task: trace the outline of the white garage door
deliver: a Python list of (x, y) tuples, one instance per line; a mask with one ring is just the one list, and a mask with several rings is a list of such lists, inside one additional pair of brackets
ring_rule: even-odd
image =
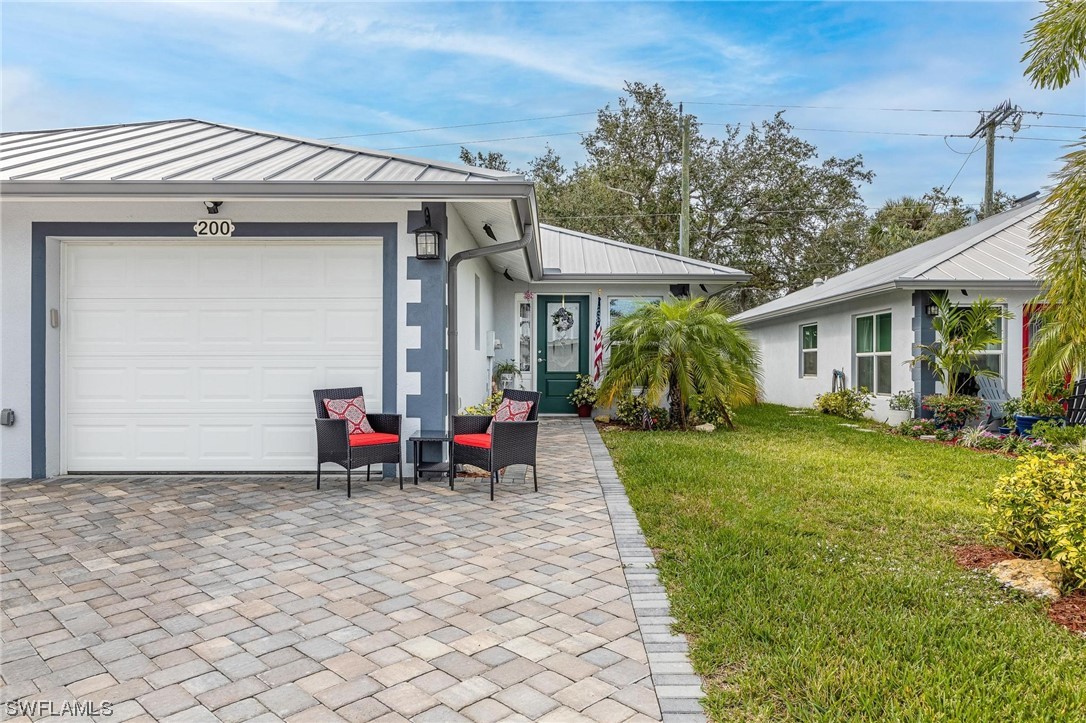
[(65, 243), (64, 386), (64, 446), (68, 471), (287, 471), (312, 469), (315, 458), (313, 388), (363, 385), (370, 410), (381, 410), (382, 252), (379, 240), (344, 243), (235, 243), (204, 245), (189, 243)]

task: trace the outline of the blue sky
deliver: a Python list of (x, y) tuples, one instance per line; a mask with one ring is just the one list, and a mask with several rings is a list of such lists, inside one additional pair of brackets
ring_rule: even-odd
[[(782, 106), (831, 106), (835, 108), (788, 108), (784, 116), (825, 156), (862, 154), (877, 180), (862, 193), (869, 204), (946, 185), (961, 171), (951, 191), (978, 203), (983, 189), (983, 147), (967, 158), (974, 140), (942, 136), (972, 132), (980, 111), (1009, 97), (1023, 109), (1047, 114), (1029, 117), (1015, 141), (997, 140), (996, 185), (1017, 196), (1042, 188), (1058, 165), (1064, 144), (1026, 138), (1073, 139), (1086, 121), (1086, 91), (1082, 78), (1060, 91), (1035, 91), (1022, 76), (1023, 35), (1042, 6), (1035, 2), (655, 3), (443, 3), (3, 2), (2, 9), (3, 130), (45, 128), (189, 117), (317, 138), (362, 134), (339, 142), (455, 161), (460, 142), (477, 151), (500, 150), (521, 168), (549, 142), (569, 165), (583, 159), (578, 133), (593, 129), (595, 110), (618, 99), (625, 80), (660, 84), (698, 116), (706, 133), (723, 132), (723, 123), (758, 122)], [(890, 112), (878, 108), (946, 109), (966, 113)], [(484, 123), (494, 124), (401, 133), (406, 130)], [(927, 133), (933, 136), (883, 135), (879, 133)]]

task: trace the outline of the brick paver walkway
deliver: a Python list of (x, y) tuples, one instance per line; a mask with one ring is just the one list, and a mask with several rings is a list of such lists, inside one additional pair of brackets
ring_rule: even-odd
[[(66, 720), (287, 721), (641, 721), (662, 719), (657, 692), (588, 441), (581, 422), (549, 419), (542, 424), (540, 493), (515, 480), (500, 485), (495, 503), (487, 500), (485, 480), (459, 482), (454, 493), (437, 480), (401, 491), (390, 481), (357, 484), (351, 501), (336, 477), (316, 491), (311, 477), (76, 477), (4, 485), (2, 501), (2, 717), (39, 719), (51, 713), (84, 713)], [(660, 684), (691, 682), (684, 652), (679, 651)], [(613, 509), (622, 489), (612, 478), (607, 498)], [(660, 591), (648, 590), (644, 605), (659, 605)], [(600, 464), (598, 436), (591, 449)]]

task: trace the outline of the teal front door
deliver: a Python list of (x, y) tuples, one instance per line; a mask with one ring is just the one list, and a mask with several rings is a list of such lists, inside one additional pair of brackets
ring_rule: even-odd
[(575, 413), (575, 407), (566, 399), (577, 385), (576, 374), (588, 374), (589, 347), (588, 296), (557, 296), (539, 295), (538, 300), (537, 366), (538, 374), (537, 390), (541, 392), (540, 413)]

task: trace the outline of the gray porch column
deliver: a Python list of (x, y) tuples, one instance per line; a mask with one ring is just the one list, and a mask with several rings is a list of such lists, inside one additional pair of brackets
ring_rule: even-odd
[[(423, 429), (441, 429), (445, 424), (447, 360), (445, 346), (446, 314), (445, 294), (447, 279), (447, 219), (445, 203), (426, 202), (422, 205), (430, 209), (431, 226), (441, 232), (439, 260), (417, 260), (413, 254), (407, 259), (406, 279), (420, 281), (421, 295), (419, 303), (407, 303), (406, 325), (420, 327), (420, 348), (406, 350), (406, 371), (419, 373), (421, 381), (420, 395), (407, 395), (406, 417), (418, 418)], [(408, 212), (407, 231), (424, 225), (424, 214), (421, 210)], [(413, 451), (409, 446), (407, 452), (409, 458)]]
[[(916, 345), (923, 344), (932, 344), (936, 339), (936, 334), (932, 322), (925, 309), (931, 302), (932, 293), (942, 293), (927, 291), (915, 291), (912, 298), (914, 310), (913, 322), (914, 342), (912, 354), (916, 354)], [(921, 418), (931, 418), (931, 413), (920, 408), (920, 400), (924, 397), (935, 393), (936, 379), (927, 363), (913, 366), (912, 373), (916, 403)]]

